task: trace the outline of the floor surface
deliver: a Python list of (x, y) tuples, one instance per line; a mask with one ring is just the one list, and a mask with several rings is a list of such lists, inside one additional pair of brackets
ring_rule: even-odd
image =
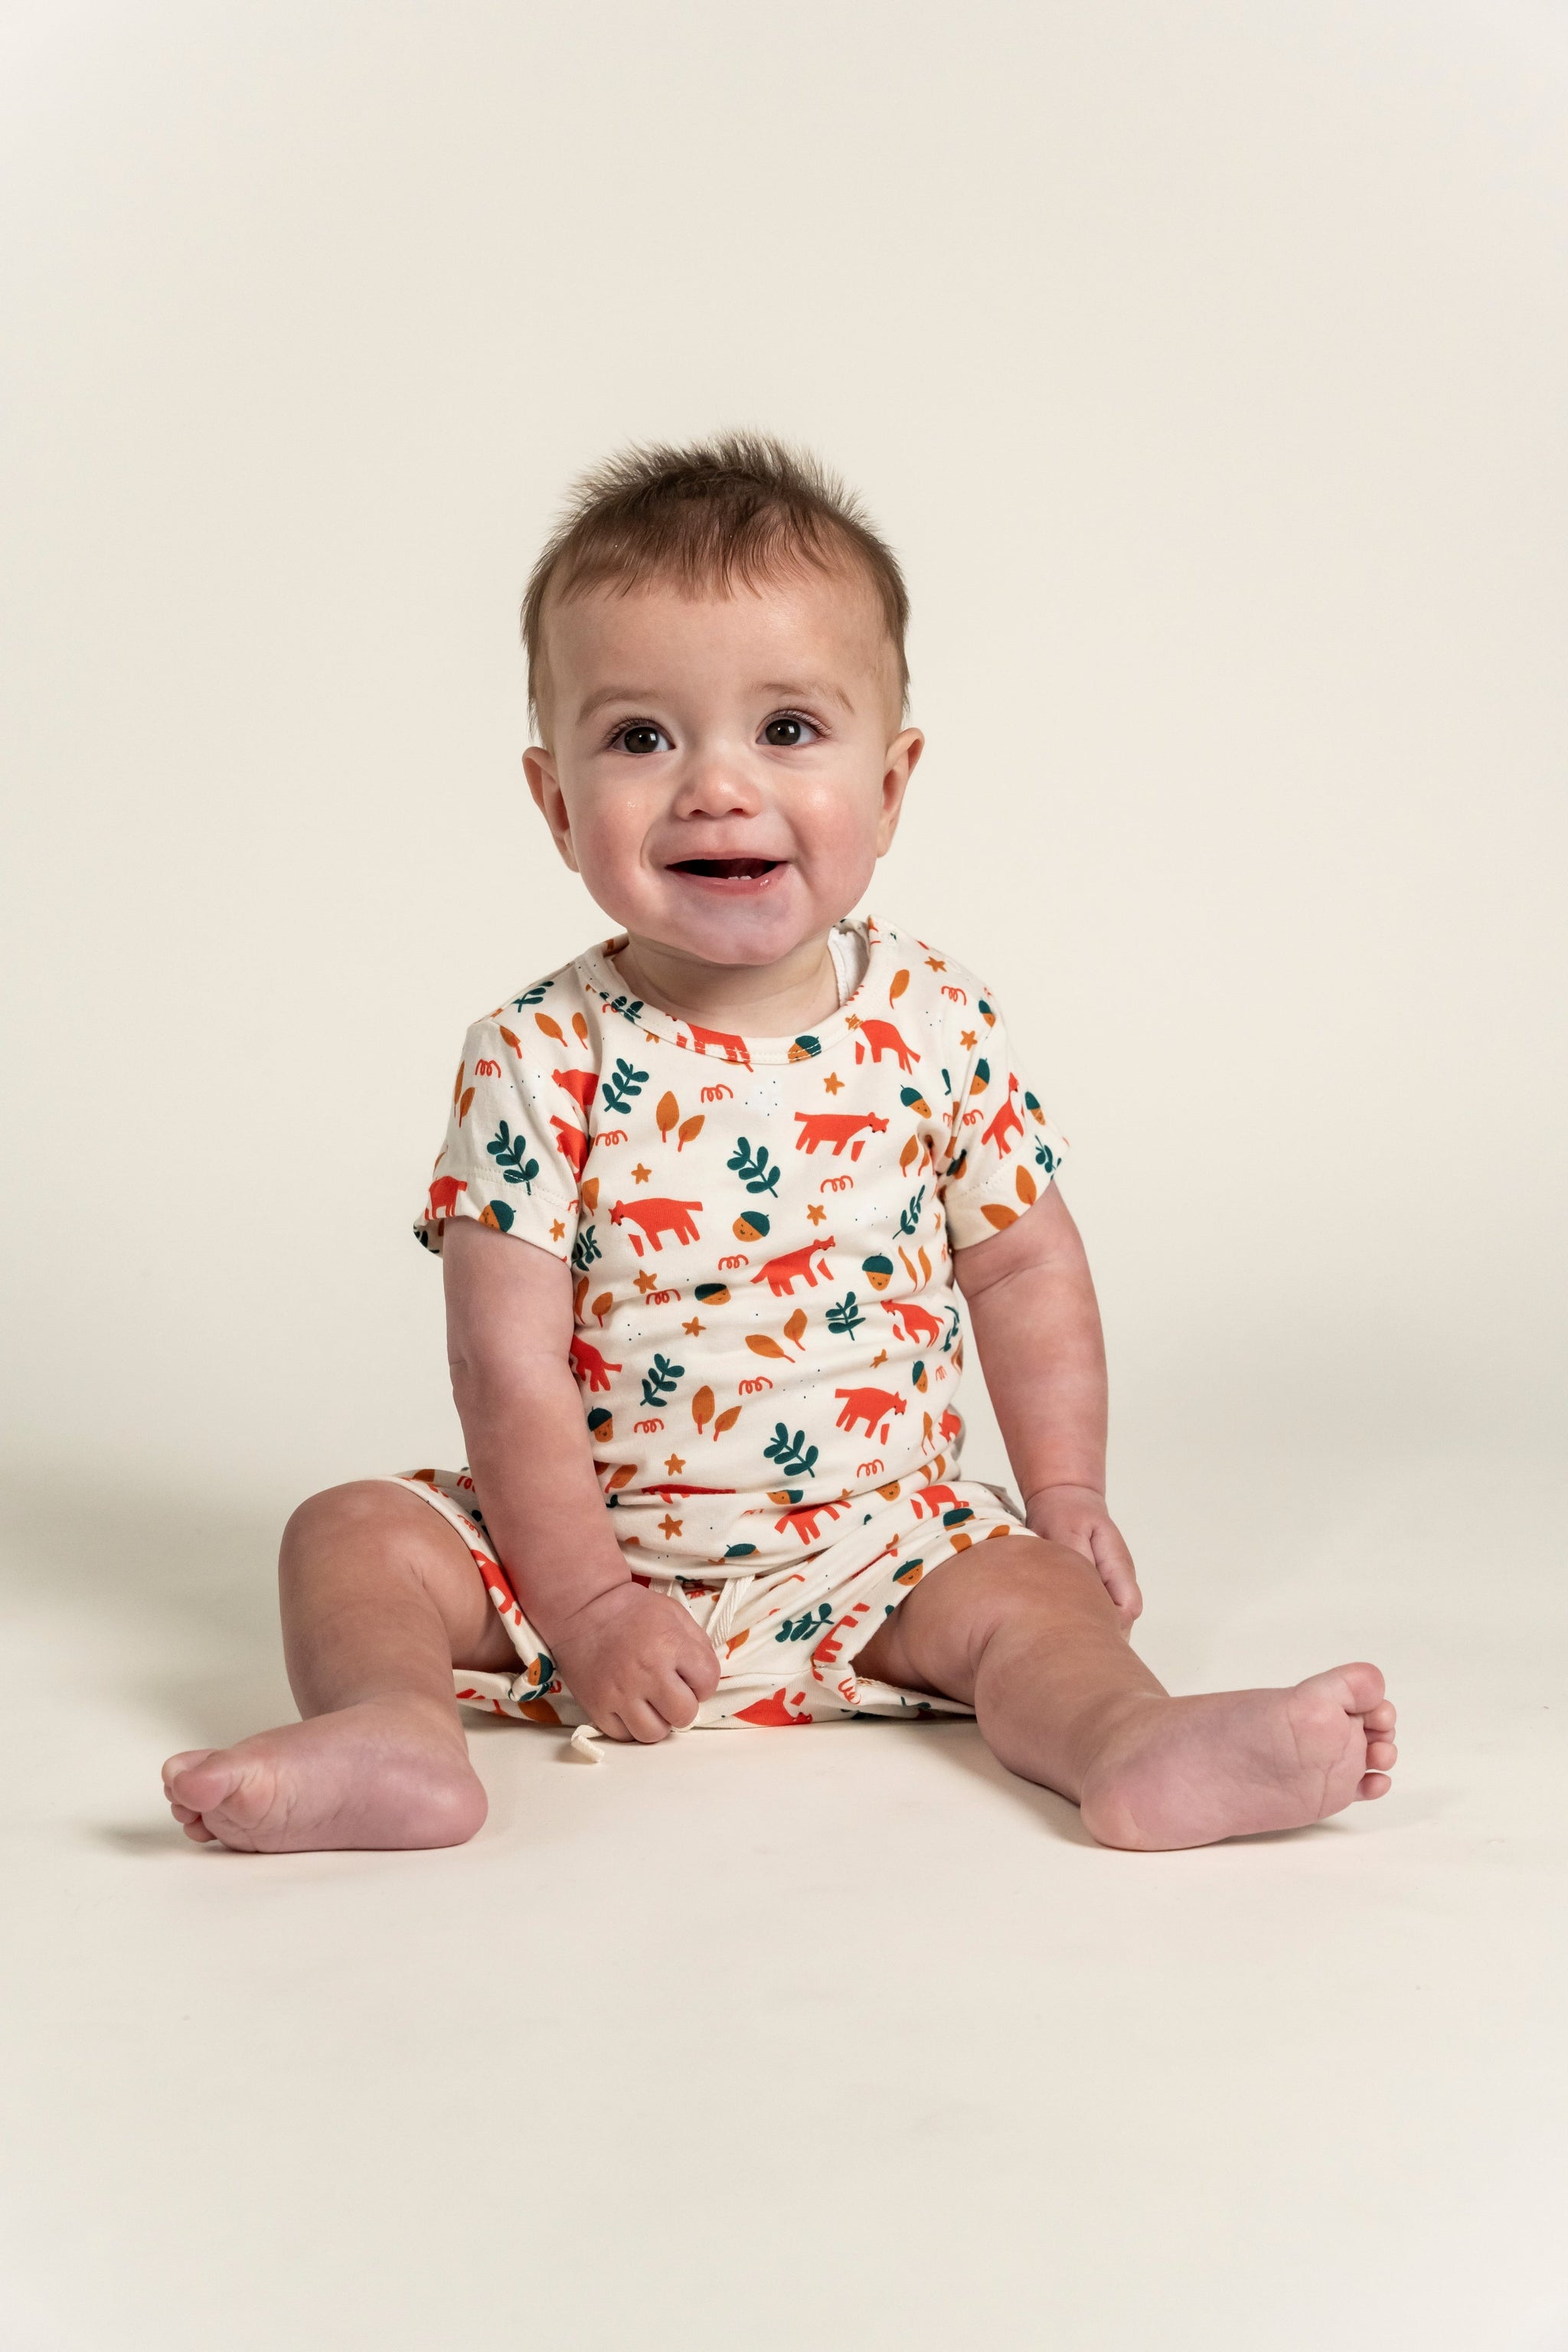
[(1527, 1463), (1402, 1460), (1336, 1476), (1283, 1454), (1232, 1479), (1219, 1516), (1170, 1465), (1140, 1540), (1151, 1604), (1141, 1647), (1174, 1686), (1284, 1680), (1352, 1655), (1378, 1658), (1404, 1710), (1397, 1793), (1311, 1831), (1152, 1858), (1097, 1850), (1068, 1805), (1005, 1776), (965, 1723), (691, 1737), (585, 1767), (548, 1732), (479, 1724), (472, 1743), (494, 1807), (481, 1838), (454, 1853), (265, 1859), (191, 1848), (160, 1810), (156, 1766), (168, 1748), (233, 1736), (289, 1713), (271, 1624), (272, 1507), (103, 1489), (73, 1499), (15, 1485), (6, 1559), (5, 2102), (9, 2117), (1, 2340), (8, 2352), (393, 2352), (480, 2340), (643, 2347), (984, 2347), (1498, 2352), (1565, 2347), (1564, 1666), (1561, 1488)]

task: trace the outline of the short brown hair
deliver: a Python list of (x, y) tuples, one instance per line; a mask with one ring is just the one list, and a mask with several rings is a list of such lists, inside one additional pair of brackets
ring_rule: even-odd
[(635, 445), (589, 471), (575, 485), (567, 511), (531, 570), (521, 611), (521, 633), (529, 667), (531, 709), (537, 717), (547, 676), (542, 634), (546, 601), (609, 582), (626, 590), (659, 576), (690, 587), (750, 585), (805, 564), (827, 571), (845, 557), (862, 567), (877, 597), (895, 657), (900, 711), (907, 704), (909, 676), (905, 648), (910, 601), (898, 558), (870, 524), (859, 501), (813, 456), (758, 432), (734, 431), (684, 447)]

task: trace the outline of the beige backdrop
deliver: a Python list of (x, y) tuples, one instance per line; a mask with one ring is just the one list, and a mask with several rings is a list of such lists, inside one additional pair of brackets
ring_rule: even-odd
[[(10, 1185), (0, 1543), (0, 2090), (16, 2167), (0, 2180), (0, 2341), (13, 2352), (437, 2352), (467, 2338), (700, 2352), (943, 2344), (956, 2352), (1563, 2352), (1564, 2021), (1563, 982), (1568, 17), (1545, 0), (24, 0), (0, 16), (0, 333), (5, 339), (4, 1022)], [(1404, 1711), (1396, 1794), (1308, 1832), (1156, 1858), (1093, 1848), (1069, 1805), (1004, 1775), (966, 1723), (672, 1743), (570, 1769), (546, 1731), (476, 1727), (490, 1822), (460, 1853), (242, 1858), (187, 1846), (159, 1803), (158, 1758), (286, 1718), (270, 1561), (289, 1498), (365, 1470), (455, 1457), (437, 1272), (409, 1237), (466, 1023), (605, 928), (551, 854), (523, 790), (519, 588), (569, 477), (618, 442), (744, 423), (810, 442), (858, 483), (909, 564), (916, 711), (931, 745), (872, 903), (988, 974), (1074, 1152), (1067, 1182), (1102, 1286), (1114, 1370), (1113, 1494), (1149, 1594), (1140, 1646), (1173, 1689), (1285, 1680), (1359, 1654), (1383, 1663)]]
[(4, 306), (11, 376), (7, 768), (21, 804), (6, 917), (17, 1212), (10, 1434), (26, 1453), (290, 1489), (454, 1450), (434, 1271), (406, 1235), (468, 1019), (606, 927), (552, 855), (522, 787), (519, 583), (572, 472), (622, 439), (752, 422), (810, 442), (859, 485), (909, 565), (915, 715), (931, 737), (903, 832), (868, 901), (984, 970), (1012, 1011), (1043, 1095), (1076, 1145), (1068, 1184), (1103, 1288), (1126, 1451), (1140, 1423), (1290, 1424), (1394, 1441), (1540, 1425), (1561, 1311), (1564, 300), (1568, 62), (1562, 15), (1535, 6), (987, 5), (979, 7), (90, 6), (23, 11), (8, 34)]

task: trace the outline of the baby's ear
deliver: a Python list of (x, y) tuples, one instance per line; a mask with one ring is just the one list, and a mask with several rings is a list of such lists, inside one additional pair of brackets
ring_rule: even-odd
[(579, 871), (571, 837), (570, 821), (559, 782), (553, 754), (547, 748), (535, 745), (524, 752), (522, 761), (531, 796), (549, 826), (557, 849), (571, 870)]
[(890, 845), (897, 828), (910, 776), (924, 747), (925, 737), (918, 729), (906, 729), (891, 740), (885, 759), (876, 854), (882, 856)]

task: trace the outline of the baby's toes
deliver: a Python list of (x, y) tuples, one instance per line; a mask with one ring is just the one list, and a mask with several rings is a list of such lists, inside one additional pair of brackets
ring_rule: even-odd
[(207, 1748), (176, 1753), (166, 1759), (162, 1768), (163, 1783), (165, 1794), (173, 1804), (174, 1801), (174, 1784), (185, 1772), (198, 1767), (218, 1753), (215, 1748)]
[(1359, 1782), (1356, 1793), (1359, 1799), (1365, 1800), (1381, 1798), (1389, 1792), (1392, 1783), (1386, 1773), (1372, 1771), (1365, 1774)]
[(1397, 1747), (1392, 1740), (1373, 1738), (1367, 1742), (1366, 1761), (1369, 1768), (1376, 1771), (1384, 1772), (1393, 1766), (1397, 1758)]
[(1368, 1735), (1391, 1735), (1396, 1725), (1396, 1709), (1392, 1702), (1384, 1700), (1364, 1711), (1363, 1719)]

